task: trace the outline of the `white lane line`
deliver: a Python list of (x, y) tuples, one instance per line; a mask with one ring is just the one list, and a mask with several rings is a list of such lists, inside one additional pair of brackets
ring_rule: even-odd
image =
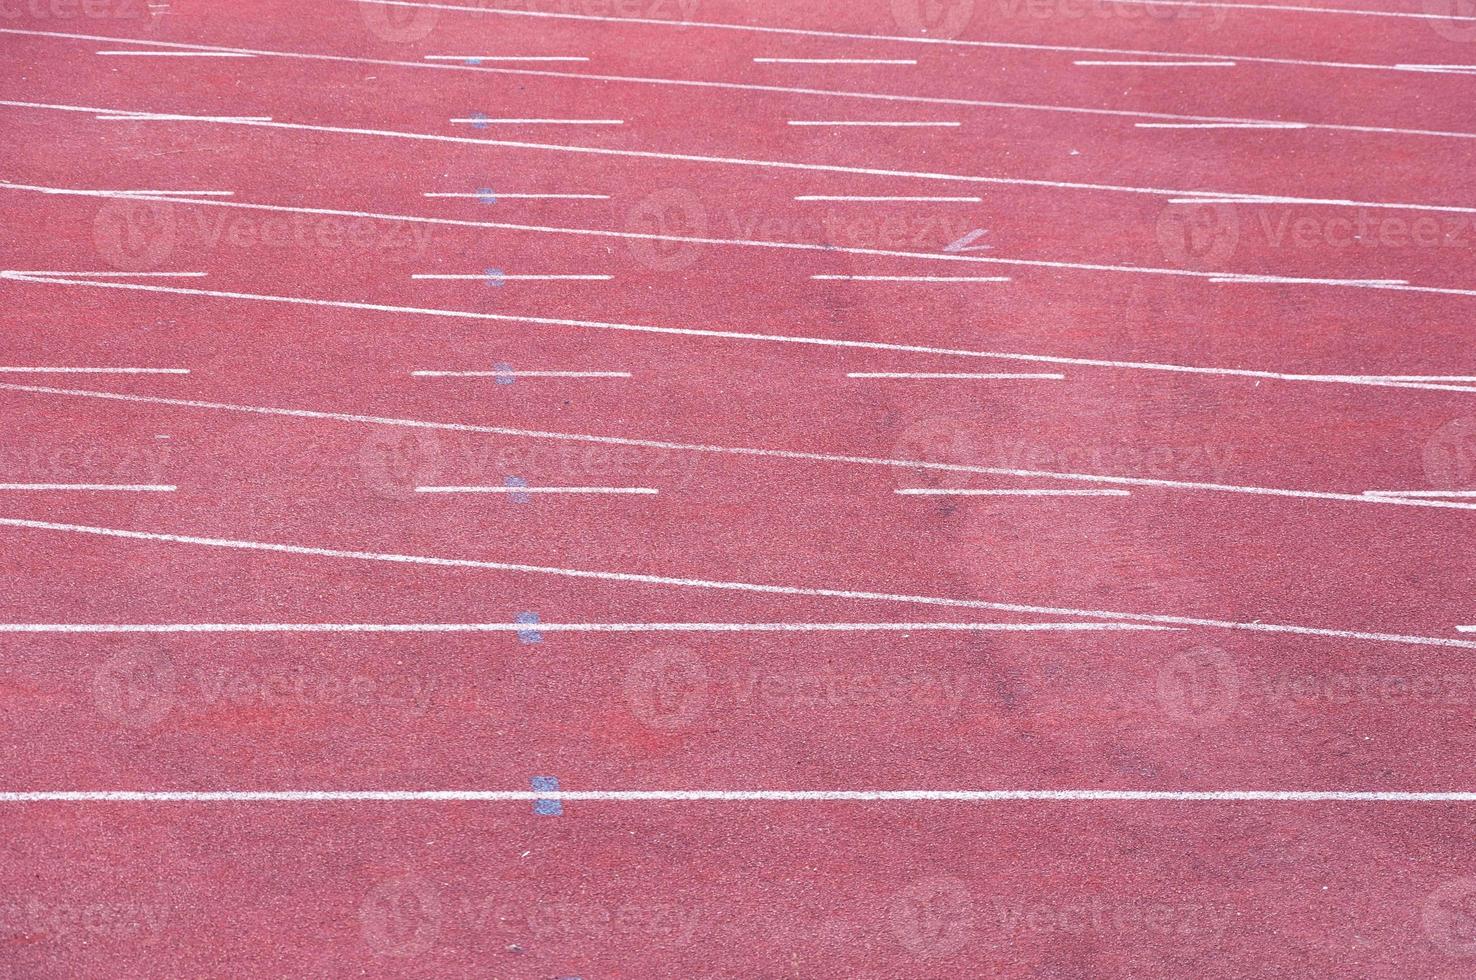
[(203, 409), (265, 415), (464, 432), (513, 437), (764, 458), (978, 474), (1033, 479), (1191, 491), (1217, 492), (1379, 505), (1476, 510), (1476, 503), (1375, 496), (1365, 494), (1171, 480), (1143, 477), (1036, 470), (773, 449), (685, 443), (649, 439), (418, 420), (249, 405), (6, 383), (0, 383), (0, 390)]
[(176, 791), (172, 790), (0, 791), (0, 804), (71, 803), (231, 803), (526, 803), (543, 801), (617, 803), (861, 803), (942, 802), (981, 804), (1014, 802), (1263, 803), (1476, 803), (1476, 792), (1244, 790), (1160, 791), (1083, 789), (1039, 790), (722, 790), (280, 790)]
[[(738, 166), (996, 185), (1135, 194), (1197, 199), (1212, 198), (1260, 203), (1270, 200), (1269, 195), (1119, 185), (917, 171), (903, 171), (841, 165), (701, 155), (461, 136), (394, 130), (381, 130), (282, 122), (253, 122), (237, 118), (199, 117), (175, 117), (207, 122), (253, 126), (263, 128), (473, 145), (542, 150), (578, 154)], [(1277, 202), (1329, 206), (1476, 214), (1476, 207), (1395, 202), (1377, 202), (1346, 199), (1293, 197), (1276, 197)], [(99, 112), (93, 107), (0, 100), (0, 106), (70, 112)], [(1451, 135), (1476, 138), (1476, 133)]]
[(1134, 124), (1136, 128), (1169, 129), (1245, 129), (1300, 130), (1310, 128), (1308, 123), (1255, 122), (1213, 122), (1191, 123), (1139, 122)]
[(845, 377), (856, 379), (956, 379), (979, 380), (1064, 380), (1066, 375), (1058, 373), (960, 373), (938, 372), (849, 372)]
[(229, 52), (202, 50), (196, 51), (175, 51), (169, 50), (163, 51), (131, 50), (96, 50), (95, 54), (101, 56), (177, 57), (226, 58), (252, 58), (256, 55), (241, 52)]
[(561, 494), (565, 495), (580, 494), (609, 495), (614, 494), (641, 495), (655, 495), (659, 493), (658, 489), (641, 487), (565, 487), (543, 486), (418, 486), (413, 489), (419, 493), (452, 494), (481, 493), (504, 494)]
[(256, 633), (404, 633), (522, 632), (534, 629), (540, 632), (607, 633), (680, 632), (1042, 632), (1182, 631), (1178, 628), (1136, 623), (1094, 622), (999, 623), (993, 622), (935, 622), (913, 623), (881, 622), (764, 622), (540, 623), (533, 625), (526, 623), (392, 623), (214, 623), (96, 624), (0, 623), (0, 633), (83, 634)]
[(176, 196), (199, 197), (233, 197), (235, 192), (218, 190), (187, 190), (126, 189), (128, 190), (109, 190), (102, 193), (124, 197), (135, 196)]
[(181, 114), (142, 112), (120, 112), (106, 110), (94, 116), (97, 120), (108, 121), (199, 121), (221, 123), (265, 123), (274, 121), (271, 116), (204, 116)]
[(56, 484), (34, 483), (0, 483), (0, 491), (87, 491), (110, 492), (174, 492), (177, 488), (171, 485), (95, 484)]
[(982, 198), (974, 196), (933, 196), (899, 195), (873, 196), (863, 195), (802, 195), (793, 197), (795, 201), (818, 202), (859, 202), (876, 203), (899, 202), (937, 202), (982, 203)]
[(540, 281), (608, 281), (613, 279), (613, 275), (585, 274), (520, 274), (490, 273), (485, 272), (476, 274), (413, 274), (409, 277), (413, 280), (454, 280), (477, 281), (499, 280)]
[(1426, 64), (1395, 64), (1395, 68), (1400, 70), (1438, 73), (1468, 74), (1476, 73), (1476, 65)]
[[(1474, 387), (1428, 382), (1420, 382), (1389, 380), (1377, 376), (1357, 375), (1293, 375), (1288, 378), (1292, 380), (1379, 386), (1426, 390), (1461, 391), (1467, 392), (1476, 391)], [(1476, 290), (1471, 294), (1476, 296)]]
[(1210, 276), (1209, 282), (1222, 284), (1235, 283), (1260, 284), (1300, 284), (1369, 287), (1397, 287), (1410, 285), (1407, 280), (1397, 279), (1345, 279), (1293, 277), (1270, 275), (1238, 274)]
[(471, 199), (486, 200), (517, 199), (528, 199), (608, 200), (610, 195), (571, 193), (511, 193), (491, 190), (474, 192), (425, 192), (422, 196), (429, 198)]
[(1476, 382), (1476, 375), (1371, 375), (1363, 377), (1372, 380), (1382, 380), (1424, 382)]
[(1315, 383), (1327, 383), (1426, 390), (1476, 392), (1476, 387), (1414, 382), (1375, 380), (1366, 375), (1325, 375), (1289, 373), (1252, 369), (1212, 367), (1151, 362), (1132, 362), (1050, 355), (959, 349), (858, 340), (797, 335), (780, 335), (543, 317), (451, 309), (398, 306), (351, 301), (245, 293), (66, 278), (50, 278), (28, 273), (0, 271), (0, 278), (25, 283), (141, 291), (177, 295), (197, 295), (231, 299), (452, 318), (532, 323), (546, 325), (773, 343), (782, 343), (980, 358), (1044, 364), (1155, 371)]
[(949, 283), (954, 282), (1010, 282), (1012, 277), (1002, 276), (976, 277), (954, 276), (906, 276), (817, 274), (809, 276), (811, 280), (840, 281)]
[(410, 372), (413, 377), (481, 377), (504, 378), (534, 377), (543, 378), (630, 378), (634, 376), (629, 372), (601, 371), (502, 371), (495, 370), (485, 371), (453, 371), (420, 370)]
[(1476, 22), (1476, 17), (1438, 13), (1416, 13), (1412, 12), (1298, 5), (1252, 3), (1218, 2), (1214, 0), (1105, 0), (1105, 2), (1133, 5), (1233, 9), (1260, 12), (1266, 11), (1364, 16), (1457, 22)]
[(535, 56), (501, 55), (492, 56), (484, 55), (424, 55), (424, 59), (428, 61), (454, 61), (475, 64), (483, 62), (588, 62), (590, 58), (579, 56)]
[(1077, 66), (1132, 67), (1235, 67), (1237, 62), (1228, 60), (1168, 61), (1114, 61), (1092, 60), (1077, 60), (1072, 63)]
[(1166, 202), (1171, 205), (1237, 204), (1289, 204), (1300, 203), (1292, 199), (1268, 195), (1268, 196), (1233, 195), (1229, 196), (1207, 194), (1203, 196), (1172, 198)]
[[(479, 228), (718, 245), (909, 258), (936, 261), (958, 261), (1045, 268), (1173, 276), (1219, 281), (1308, 283), (1376, 288), (1403, 288), (1411, 291), (1455, 295), (1476, 296), (1476, 291), (1406, 285), (1403, 280), (1346, 280), (1302, 279), (1255, 274), (1190, 270), (1179, 268), (1128, 266), (958, 254), (973, 248), (939, 252), (914, 252), (813, 243), (770, 240), (726, 239), (559, 226), (533, 225), (388, 213), (360, 212), (321, 208), (307, 208), (233, 201), (183, 200), (153, 197), (153, 201), (279, 212), (337, 216)], [(0, 182), (0, 189), (81, 196), (110, 196), (106, 193)], [(82, 275), (78, 273), (12, 270), (19, 275)], [(1401, 382), (1366, 380), (1357, 383), (1410, 387), (1415, 386)], [(1374, 378), (1379, 376), (1325, 376), (1345, 380), (1351, 377)]]
[[(362, 58), (302, 52), (224, 48), (212, 48), (290, 58), (407, 67), (486, 72), (639, 84), (773, 92), (885, 101), (972, 106), (976, 107), (1146, 118), (1216, 119), (1221, 117), (1186, 116), (1136, 110), (1123, 110), (1092, 107), (1000, 102), (822, 89), (817, 89), (686, 79), (596, 75), (532, 69), (500, 68)], [(1476, 133), (1328, 123), (1311, 123), (1312, 128), (1363, 133), (1409, 135), (1467, 139), (1476, 138)], [(122, 41), (126, 39), (64, 33), (0, 28), (0, 33), (60, 38)], [(1393, 66), (1327, 63), (1331, 67), (1364, 68), (1393, 70)], [(1273, 63), (1299, 64), (1293, 60), (1240, 58)], [(127, 43), (170, 45), (170, 42), (135, 41)], [(1158, 54), (1162, 52), (1126, 52), (1131, 53)]]
[[(22, 276), (66, 276), (131, 279), (136, 278), (202, 278), (207, 276), (206, 272), (184, 271), (162, 272), (87, 271), (49, 270), (6, 270)], [(134, 195), (120, 195), (126, 197)]]
[(1363, 493), (1368, 496), (1383, 497), (1432, 498), (1476, 498), (1476, 490), (1368, 490)]
[[(640, 24), (688, 29), (710, 29), (784, 35), (902, 43), (1017, 50), (1128, 55), (1154, 57), (1195, 57), (1233, 59), (1249, 62), (1295, 66), (1355, 69), (1394, 70), (1391, 65), (1336, 62), (1255, 56), (1106, 48), (912, 36), (876, 35), (782, 27), (671, 19), (612, 17), (595, 15), (524, 10), (402, 0), (356, 0), (361, 3), (415, 8), (438, 9), (497, 15), (554, 18), (626, 24)], [(1427, 15), (1432, 19), (1461, 21), (1476, 19), (1438, 15)], [(1178, 0), (1167, 0), (1167, 5), (1178, 6)], [(110, 38), (95, 38), (99, 40), (117, 40)], [(1320, 12), (1327, 8), (1313, 8)]]
[(769, 57), (754, 57), (753, 62), (757, 64), (800, 64), (823, 65), (891, 65), (910, 66), (918, 64), (915, 59), (838, 58), (791, 58)]
[(927, 127), (959, 127), (963, 123), (956, 121), (893, 121), (839, 120), (786, 120), (788, 126), (814, 127), (900, 127), (904, 128)]
[(703, 579), (454, 558), (356, 551), (234, 539), (214, 538), (0, 517), (0, 526), (134, 540), (350, 560), (548, 575), (560, 577), (775, 595), (791, 595), (963, 608), (1129, 622), (1140, 622), (1179, 627), (1199, 627), (1441, 647), (1476, 649), (1476, 641), (1415, 635), (1328, 629), (1253, 621), (1234, 621), (1181, 616), (1068, 608), (943, 597)]
[(544, 124), (567, 125), (624, 125), (624, 121), (616, 119), (572, 119), (550, 118), (491, 118), (478, 116), (467, 118), (452, 118), (450, 122), (460, 124), (469, 124), (477, 126), (495, 124)]
[(1025, 489), (950, 489), (908, 488), (895, 490), (895, 494), (904, 495), (931, 496), (1018, 496), (1041, 497), (1067, 496), (1072, 497), (1110, 496), (1129, 496), (1131, 491), (1116, 489), (1088, 490)]
[(22, 373), (26, 374), (45, 373), (90, 374), (149, 374), (153, 375), (164, 374), (185, 375), (190, 374), (190, 370), (181, 368), (115, 367), (66, 367), (44, 366), (0, 366), (0, 373)]

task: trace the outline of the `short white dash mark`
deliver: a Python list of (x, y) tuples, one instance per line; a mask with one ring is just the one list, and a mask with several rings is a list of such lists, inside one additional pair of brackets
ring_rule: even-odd
[(658, 489), (641, 487), (549, 487), (527, 486), (492, 486), (416, 486), (415, 491), (421, 493), (457, 494), (464, 493), (533, 494), (613, 494), (654, 495), (658, 493)]
[(599, 274), (508, 274), (497, 272), (474, 274), (411, 274), (411, 280), (513, 281), (608, 281), (613, 279), (613, 275)]
[(809, 277), (813, 280), (838, 281), (901, 282), (947, 283), (1010, 282), (1012, 277), (1002, 276), (902, 276), (818, 274)]
[(89, 271), (74, 271), (58, 270), (46, 271), (24, 270), (4, 270), (4, 275), (31, 276), (81, 276), (101, 278), (121, 278), (125, 279), (142, 278), (204, 278), (208, 273), (191, 271), (157, 272)]
[(204, 50), (200, 51), (178, 50), (99, 50), (95, 54), (102, 56), (174, 57), (229, 58), (255, 58), (254, 54), (243, 52), (235, 52)]
[(415, 377), (447, 377), (534, 378), (629, 378), (633, 376), (630, 372), (604, 371), (511, 371), (486, 370), (480, 371), (454, 371), (418, 370), (410, 373)]
[(916, 379), (981, 380), (1064, 380), (1066, 375), (1058, 373), (1026, 373), (1022, 372), (1004, 373), (961, 373), (939, 372), (856, 372), (847, 374), (846, 377), (856, 379)]
[(452, 123), (478, 126), (489, 125), (524, 125), (541, 124), (556, 125), (623, 125), (625, 120), (613, 119), (574, 119), (552, 118), (491, 118), (479, 117), (457, 118), (450, 119)]
[(1243, 274), (1222, 275), (1209, 278), (1210, 283), (1289, 284), (1331, 285), (1356, 286), (1396, 286), (1408, 284), (1406, 280), (1398, 279), (1342, 279)]
[(1130, 496), (1130, 491), (1119, 489), (981, 489), (954, 489), (908, 488), (894, 491), (899, 495), (934, 496), (1009, 496), (1054, 497), (1060, 496), (1075, 497), (1113, 496)]
[(872, 203), (911, 202), (922, 203), (932, 202), (947, 203), (982, 203), (982, 198), (971, 196), (916, 196), (902, 195), (880, 196), (852, 195), (799, 195), (793, 200), (808, 202), (849, 202)]
[(1166, 123), (1138, 122), (1134, 124), (1136, 128), (1161, 129), (1195, 129), (1200, 130), (1225, 129), (1299, 130), (1309, 128), (1307, 123), (1276, 122), (1214, 122), (1192, 123)]
[(943, 127), (952, 128), (960, 127), (962, 122), (954, 121), (846, 120), (788, 120), (786, 125), (802, 127), (878, 127), (911, 128)]
[(178, 121), (226, 123), (274, 122), (271, 116), (208, 116), (180, 114), (111, 111), (96, 115), (94, 119), (104, 121)]
[(1364, 496), (1377, 497), (1410, 498), (1427, 498), (1431, 499), (1452, 498), (1476, 498), (1476, 490), (1466, 489), (1462, 490), (1364, 490)]
[(559, 200), (608, 200), (610, 195), (574, 193), (546, 193), (504, 192), (487, 190), (474, 192), (426, 192), (422, 195), (427, 198), (474, 199), (492, 201), (506, 199), (521, 199), (538, 200), (542, 199)]
[(824, 65), (879, 65), (910, 66), (918, 64), (915, 59), (879, 59), (857, 58), (800, 58), (754, 57), (753, 62), (759, 64), (801, 64)]
[(1226, 60), (1133, 61), (1075, 60), (1072, 64), (1080, 66), (1127, 67), (1235, 67), (1237, 62)]
[(172, 492), (176, 490), (176, 486), (166, 485), (98, 484), (52, 484), (2, 483), (0, 487), (2, 491), (81, 491), (118, 492)]
[(0, 366), (0, 373), (41, 374), (149, 374), (186, 375), (190, 373), (189, 369), (176, 368), (126, 367), (63, 367), (41, 366)]
[(588, 62), (590, 58), (582, 56), (541, 56), (519, 55), (425, 55), (423, 60), (432, 61), (450, 61), (477, 64), (483, 62)]

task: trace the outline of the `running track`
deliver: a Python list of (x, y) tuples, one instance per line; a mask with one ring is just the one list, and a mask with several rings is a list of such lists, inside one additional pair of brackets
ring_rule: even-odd
[(489, 2), (18, 0), (0, 5), (3, 241), (0, 652), (1, 975), (17, 977), (1458, 977), (1476, 973), (1473, 749), (1476, 475), (1474, 79), (1476, 20), (1433, 0), (1291, 3), (556, 0)]

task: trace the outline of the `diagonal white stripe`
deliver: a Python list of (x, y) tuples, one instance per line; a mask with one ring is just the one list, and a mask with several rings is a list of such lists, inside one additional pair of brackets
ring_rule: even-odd
[(1126, 476), (1008, 468), (773, 449), (728, 446), (490, 426), (234, 404), (130, 394), (0, 383), (0, 390), (79, 397), (225, 411), (370, 424), (482, 433), (492, 435), (583, 442), (646, 448), (833, 463), (839, 463), (1058, 480), (1091, 483), (1350, 502), (1362, 504), (1474, 510), (1476, 503), (1342, 492), (1304, 490)]
[(139, 284), (89, 281), (78, 278), (56, 278), (30, 273), (0, 271), (0, 280), (67, 286), (82, 286), (221, 298), (467, 319), (477, 319), (660, 334), (903, 352), (1081, 366), (1269, 379), (1291, 382), (1327, 383), (1430, 390), (1476, 392), (1476, 387), (1392, 380), (1376, 375), (1316, 375), (1248, 369), (1197, 366), (972, 350), (833, 338), (699, 329), (492, 313), (444, 308), (409, 307), (340, 300), (154, 286)]
[(0, 383), (0, 390), (79, 397), (257, 414), (467, 432), (517, 437), (574, 441), (645, 448), (796, 460), (956, 472), (1182, 490), (1220, 492), (1383, 505), (1474, 510), (1476, 503), (1327, 491), (1317, 491), (1100, 474), (1092, 474), (906, 460), (799, 451), (672, 442), (661, 440), (519, 429), (460, 423), (449, 423), (298, 409), (289, 409), (106, 392)]
[(1328, 629), (1254, 621), (1245, 622), (1167, 615), (1079, 609), (943, 597), (754, 583), (545, 566), (481, 560), (360, 551), (142, 531), (0, 517), (0, 526), (82, 534), (123, 539), (352, 560), (549, 575), (562, 577), (743, 592), (913, 604), (1147, 623), (1172, 626), (1193, 626), (1257, 632), (1329, 637), (1415, 645), (1476, 649), (1476, 642), (1440, 637)]

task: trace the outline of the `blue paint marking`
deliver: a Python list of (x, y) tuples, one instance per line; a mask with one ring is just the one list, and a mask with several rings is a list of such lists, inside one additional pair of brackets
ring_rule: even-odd
[(510, 385), (514, 383), (516, 379), (513, 375), (514, 368), (509, 363), (496, 363), (494, 367), (495, 374), (494, 378), (496, 383), (502, 385)]
[[(505, 478), (504, 483), (504, 487), (509, 488), (527, 488), (529, 485), (525, 479), (517, 477), (510, 476)], [(525, 504), (530, 502), (531, 498), (530, 494), (515, 492), (508, 495), (510, 499), (513, 503), (520, 504)]]
[(486, 204), (496, 204), (496, 196), (492, 188), (481, 188), (477, 191), (479, 202)]
[[(534, 813), (541, 816), (558, 816), (563, 814), (562, 801), (557, 799), (536, 799), (534, 803)], [(534, 792), (558, 792), (560, 783), (556, 777), (546, 776), (535, 776), (529, 781)]]
[[(540, 643), (543, 639), (543, 634), (537, 630), (530, 629), (528, 630), (519, 630), (517, 634), (520, 641), (525, 644)], [(516, 623), (533, 626), (540, 624), (540, 618), (538, 614), (533, 612), (525, 612), (517, 614)]]
[(484, 129), (488, 124), (486, 115), (481, 113), (473, 113), (469, 118), (471, 119), (473, 128), (480, 129)]
[(465, 60), (465, 63), (469, 65), (478, 65), (482, 64), (482, 59), (477, 57), (470, 57)]
[(498, 268), (488, 268), (484, 270), (487, 279), (488, 285), (498, 288), (502, 287), (505, 282), (503, 270)]

